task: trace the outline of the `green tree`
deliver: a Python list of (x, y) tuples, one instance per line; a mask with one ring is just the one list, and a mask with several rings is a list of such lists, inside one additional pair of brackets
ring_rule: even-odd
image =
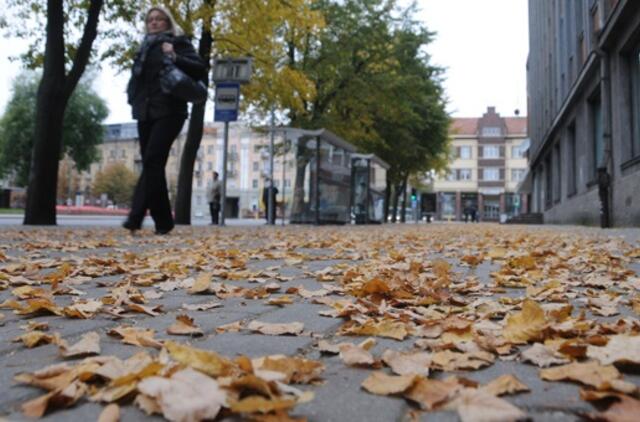
[[(36, 98), (39, 82), (37, 75), (30, 74), (17, 78), (13, 85), (13, 94), (0, 121), (0, 176), (13, 176), (14, 183), (19, 186), (27, 186), (34, 143), (36, 104)], [(67, 155), (72, 159), (77, 169), (81, 171), (89, 169), (90, 164), (98, 159), (98, 147), (103, 141), (103, 128), (102, 123), (109, 113), (105, 101), (97, 95), (88, 82), (82, 81), (69, 100), (69, 104), (64, 114), (63, 121), (62, 144), (56, 161)]]
[(102, 15), (106, 24), (105, 34), (112, 34), (121, 18), (127, 19), (135, 15), (137, 1), (121, 0), (46, 0), (8, 0), (0, 20), (0, 25), (13, 35), (33, 41), (28, 50), (22, 57), (25, 64), (32, 68), (42, 68), (42, 75), (36, 96), (34, 140), (27, 193), (24, 224), (56, 225), (56, 193), (59, 161), (51, 158), (59, 156), (63, 140), (63, 120), (70, 98), (95, 52), (94, 42), (98, 36), (98, 24)]
[(137, 178), (135, 174), (127, 168), (125, 164), (119, 162), (115, 162), (106, 166), (105, 168), (97, 173), (92, 188), (92, 194), (97, 197), (105, 193), (115, 204), (122, 205), (128, 205), (132, 197), (135, 187)]

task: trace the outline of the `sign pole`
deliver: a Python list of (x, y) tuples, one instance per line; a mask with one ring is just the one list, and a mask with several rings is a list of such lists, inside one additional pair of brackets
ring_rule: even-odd
[(222, 157), (222, 177), (221, 200), (221, 206), (220, 210), (221, 214), (220, 219), (220, 226), (225, 226), (226, 195), (227, 189), (226, 190), (227, 182), (227, 167), (228, 153), (227, 155), (228, 148), (229, 126), (229, 122), (225, 120), (224, 125), (224, 135)]
[[(275, 225), (275, 199), (273, 194), (274, 190), (274, 147), (275, 125), (275, 113), (272, 107), (271, 114), (271, 129), (269, 150), (270, 158), (270, 166), (269, 170), (270, 174), (270, 179), (268, 195), (267, 220), (269, 225)], [(274, 217), (273, 222), (271, 218), (272, 214)]]

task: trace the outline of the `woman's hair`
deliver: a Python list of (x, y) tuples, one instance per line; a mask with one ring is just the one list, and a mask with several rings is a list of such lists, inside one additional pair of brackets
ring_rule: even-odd
[(152, 6), (146, 13), (144, 18), (144, 22), (145, 34), (147, 31), (147, 21), (149, 16), (153, 11), (157, 11), (163, 14), (167, 19), (169, 26), (168, 31), (175, 35), (183, 35), (181, 30), (176, 23), (170, 11), (163, 7), (159, 6)]

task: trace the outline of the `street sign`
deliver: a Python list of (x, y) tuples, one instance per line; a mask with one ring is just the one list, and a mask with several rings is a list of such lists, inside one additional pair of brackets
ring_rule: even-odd
[(245, 84), (249, 82), (252, 74), (252, 57), (246, 57), (230, 58), (215, 58), (214, 60), (212, 80), (217, 84), (221, 82), (232, 82), (241, 84)]
[(214, 121), (223, 122), (237, 121), (238, 117), (238, 110), (240, 91), (240, 85), (237, 83), (220, 83), (216, 85), (215, 96), (215, 110)]

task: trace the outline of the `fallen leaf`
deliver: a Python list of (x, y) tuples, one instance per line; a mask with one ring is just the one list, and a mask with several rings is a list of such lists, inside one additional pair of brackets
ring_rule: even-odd
[(404, 397), (418, 404), (423, 410), (433, 410), (445, 403), (465, 387), (459, 383), (453, 377), (445, 380), (437, 380), (420, 377), (409, 390), (405, 392)]
[(13, 339), (13, 342), (22, 342), (26, 348), (33, 348), (42, 345), (54, 343), (57, 341), (57, 337), (40, 331), (31, 331), (24, 334)]
[(234, 368), (233, 362), (213, 352), (194, 348), (176, 343), (172, 341), (165, 341), (164, 346), (173, 360), (191, 367), (208, 375), (216, 377), (230, 374)]
[(256, 371), (260, 370), (277, 372), (285, 374), (281, 381), (287, 384), (291, 383), (296, 384), (306, 384), (319, 379), (324, 369), (324, 365), (320, 362), (303, 358), (280, 356), (269, 356), (262, 358), (253, 360), (252, 363)]
[(288, 305), (294, 303), (291, 297), (287, 295), (283, 295), (276, 298), (272, 298), (267, 301), (267, 305), (282, 306)]
[(429, 367), (431, 363), (431, 354), (425, 352), (411, 353), (403, 353), (388, 349), (382, 354), (382, 359), (385, 364), (390, 367), (393, 372), (399, 375), (406, 375), (415, 374), (427, 377), (429, 373)]
[(99, 334), (95, 332), (90, 332), (83, 335), (79, 341), (71, 346), (66, 343), (66, 341), (62, 341), (58, 344), (61, 355), (66, 358), (83, 356), (88, 355), (98, 355), (101, 351), (99, 342), (100, 338)]
[(493, 380), (479, 389), (495, 396), (499, 396), (507, 394), (514, 394), (522, 392), (530, 391), (530, 389), (513, 375), (511, 374), (505, 374)]
[(273, 398), (271, 399), (260, 396), (249, 396), (231, 404), (230, 408), (232, 412), (243, 413), (267, 413), (279, 410), (291, 409), (296, 403), (296, 401), (292, 399), (285, 399)]
[(340, 331), (340, 334), (364, 336), (376, 336), (396, 339), (397, 340), (402, 340), (409, 334), (404, 323), (387, 319), (379, 322), (371, 320), (362, 325), (343, 326)]
[(526, 414), (521, 410), (503, 399), (497, 397), (482, 390), (466, 389), (461, 392), (457, 397), (447, 404), (446, 409), (455, 410), (458, 412), (461, 422), (506, 422), (515, 421), (526, 418)]
[(204, 335), (201, 329), (195, 325), (194, 320), (187, 315), (182, 314), (176, 316), (176, 321), (174, 324), (167, 328), (167, 333), (173, 335), (187, 335), (196, 337)]
[(162, 348), (162, 343), (154, 339), (155, 331), (151, 329), (137, 328), (126, 326), (121, 326), (110, 330), (108, 333), (109, 335), (121, 338), (123, 343), (143, 347), (151, 347), (159, 349)]
[(210, 303), (194, 304), (184, 304), (183, 303), (182, 308), (189, 311), (203, 311), (220, 307), (222, 307), (222, 303), (216, 302), (208, 302)]
[(120, 422), (120, 407), (116, 404), (111, 404), (106, 406), (99, 416), (97, 422)]
[(414, 384), (418, 377), (414, 375), (391, 376), (381, 372), (374, 372), (362, 383), (362, 387), (371, 393), (379, 395), (387, 395), (404, 393), (408, 389)]
[(87, 319), (92, 317), (98, 312), (99, 312), (103, 305), (102, 301), (92, 300), (86, 301), (80, 301), (73, 304), (63, 309), (64, 315), (70, 318), (74, 318)]
[(640, 401), (636, 399), (626, 396), (619, 396), (619, 401), (614, 403), (604, 412), (597, 414), (597, 416), (605, 421), (612, 422), (637, 422), (640, 414)]
[(432, 353), (432, 367), (444, 371), (452, 371), (462, 369), (478, 369), (482, 367), (491, 365), (495, 359), (494, 355), (484, 351), (468, 353), (460, 353), (447, 350)]
[(568, 380), (577, 382), (588, 385), (600, 390), (601, 389), (605, 390), (609, 388), (611, 381), (621, 378), (621, 375), (615, 367), (611, 365), (607, 366), (603, 366), (596, 362), (590, 361), (591, 362), (580, 363), (574, 362), (566, 365), (540, 370), (540, 376), (543, 380), (552, 381), (559, 381)]
[(547, 323), (543, 309), (533, 300), (527, 299), (523, 302), (522, 311), (508, 316), (506, 320), (506, 325), (503, 331), (503, 336), (506, 340), (516, 344), (525, 344), (529, 341), (539, 339)]
[(539, 367), (543, 368), (555, 365), (565, 364), (570, 362), (569, 359), (556, 355), (552, 350), (540, 343), (535, 343), (534, 345), (521, 353), (521, 355), (523, 362), (531, 362)]
[(300, 335), (304, 328), (304, 324), (299, 322), (285, 323), (268, 323), (254, 320), (248, 324), (247, 329), (252, 331), (259, 332), (266, 335)]
[(602, 347), (588, 346), (587, 351), (587, 357), (598, 360), (602, 365), (619, 364), (629, 365), (631, 364), (636, 365), (640, 364), (640, 336), (615, 335), (611, 337), (606, 346)]
[(344, 343), (339, 346), (340, 351), (339, 355), (345, 364), (351, 366), (355, 366), (372, 365), (375, 361), (372, 355), (368, 351), (363, 348), (350, 343)]
[(186, 368), (173, 374), (170, 378), (156, 377), (145, 378), (138, 385), (138, 390), (147, 396), (155, 398), (160, 407), (165, 418), (172, 421), (197, 421), (207, 419), (214, 419), (218, 414), (221, 408), (226, 402), (226, 393), (221, 389), (215, 380), (190, 368)]
[(213, 274), (209, 273), (200, 273), (196, 278), (192, 286), (188, 291), (189, 294), (200, 294), (208, 292), (211, 285)]

